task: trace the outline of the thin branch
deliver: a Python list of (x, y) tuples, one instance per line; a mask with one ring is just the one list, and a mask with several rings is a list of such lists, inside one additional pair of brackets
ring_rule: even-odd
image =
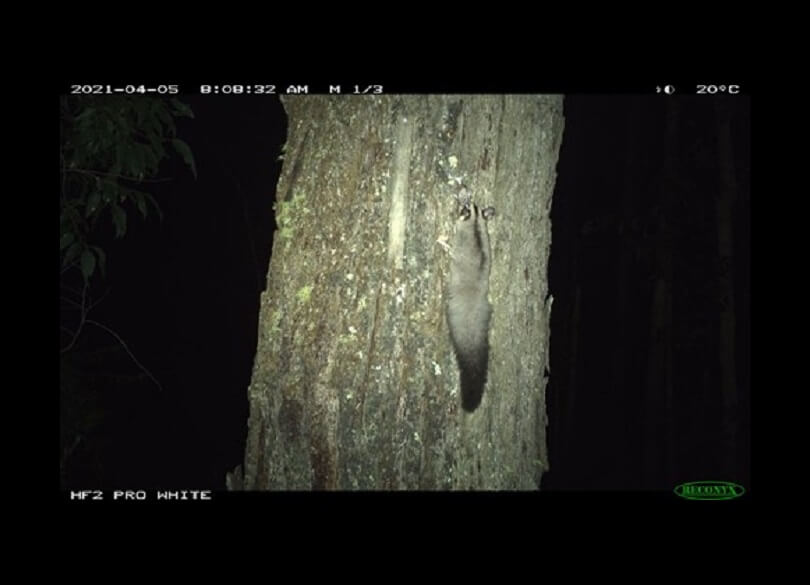
[(60, 295), (60, 300), (72, 305), (75, 307), (77, 307), (81, 308), (81, 305), (77, 302), (63, 295)]
[(92, 176), (97, 176), (97, 175), (117, 178), (139, 183), (163, 183), (172, 181), (172, 178), (158, 179), (139, 179), (134, 177), (130, 177), (118, 174), (108, 173), (100, 171), (72, 168), (66, 168), (62, 167), (62, 172), (74, 172), (82, 174), (86, 174)]
[(60, 276), (66, 272), (71, 268), (77, 266), (78, 266), (78, 262), (74, 261), (72, 261), (72, 262), (63, 268), (61, 269)]
[(68, 460), (72, 455), (75, 450), (81, 442), (81, 435), (77, 434), (74, 440), (70, 446), (65, 448), (63, 451), (62, 457), (60, 459), (60, 472), (64, 474), (66, 465)]
[(99, 299), (91, 303), (88, 307), (88, 311), (92, 309), (101, 303), (107, 296), (110, 292), (112, 288), (108, 288), (102, 295)]
[(81, 295), (81, 291), (78, 287), (71, 286), (60, 281), (60, 288), (62, 288), (76, 295), (76, 296), (80, 296)]
[(86, 292), (89, 285), (85, 284), (82, 290), (81, 306), (79, 306), (81, 313), (77, 329), (72, 339), (67, 346), (60, 350), (60, 353), (64, 353), (70, 350), (76, 342), (85, 322), (87, 322), (86, 317), (87, 313), (86, 304)]
[(75, 343), (78, 338), (82, 328), (81, 326), (82, 324), (81, 322), (79, 327), (74, 334), (70, 342), (64, 348), (60, 349), (60, 353), (65, 353), (71, 349)]
[(163, 390), (161, 385), (155, 377), (137, 360), (124, 341), (120, 337), (119, 335), (109, 328), (102, 324), (93, 320), (87, 319), (84, 323), (92, 324), (106, 331), (114, 337), (118, 341), (134, 362), (158, 387), (161, 391)]

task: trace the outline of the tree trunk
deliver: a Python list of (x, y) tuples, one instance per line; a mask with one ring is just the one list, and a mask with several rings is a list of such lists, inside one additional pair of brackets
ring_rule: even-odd
[(739, 409), (736, 369), (736, 331), (734, 283), (734, 235), (733, 231), (735, 195), (738, 190), (736, 178), (735, 159), (731, 134), (731, 111), (723, 101), (717, 100), (714, 105), (718, 123), (718, 158), (720, 170), (720, 185), (716, 199), (718, 257), (720, 262), (719, 291), (721, 301), (719, 346), (720, 384), (722, 399), (723, 460), (721, 464), (726, 477), (734, 477), (739, 470), (738, 459), (740, 448), (738, 443)]
[(674, 484), (674, 459), (677, 448), (675, 444), (674, 361), (674, 321), (673, 312), (675, 225), (673, 221), (676, 198), (679, 190), (677, 171), (679, 131), (679, 113), (676, 101), (666, 103), (665, 140), (664, 162), (661, 183), (661, 202), (656, 215), (655, 260), (656, 271), (650, 308), (649, 349), (647, 363), (645, 398), (643, 413), (645, 423), (643, 440), (645, 448), (643, 487), (647, 489), (660, 489)]
[[(228, 484), (252, 489), (537, 489), (547, 464), (544, 367), (548, 364), (550, 301), (546, 303), (551, 201), (563, 124), (561, 96), (389, 96), (360, 97), (292, 96), (283, 99), (290, 124), (276, 204), (277, 225), (266, 290), (262, 297), (257, 352), (249, 393), (250, 415), (243, 481)], [(457, 216), (459, 181), (469, 188), (478, 206), (494, 206), (498, 215), (487, 222), (492, 250), (489, 376), (482, 402), (472, 414), (461, 409), (458, 371), (444, 314), (450, 257), (444, 243), (451, 244)]]

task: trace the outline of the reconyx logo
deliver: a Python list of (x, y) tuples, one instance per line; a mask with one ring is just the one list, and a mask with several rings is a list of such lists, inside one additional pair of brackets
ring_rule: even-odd
[(677, 486), (674, 490), (675, 493), (683, 498), (693, 500), (727, 500), (739, 497), (745, 493), (745, 489), (741, 486), (730, 482), (716, 481), (699, 481), (686, 483)]

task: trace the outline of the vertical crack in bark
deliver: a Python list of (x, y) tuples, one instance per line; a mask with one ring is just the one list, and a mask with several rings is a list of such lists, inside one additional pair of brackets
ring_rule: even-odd
[(371, 335), (367, 351), (367, 359), (365, 375), (360, 390), (361, 394), (360, 398), (361, 428), (365, 426), (365, 400), (368, 390), (368, 386), (370, 375), (370, 371), (376, 350), (376, 341), (380, 318), (380, 303), (382, 295), (382, 282), (379, 283), (375, 301), (375, 309), (372, 321)]

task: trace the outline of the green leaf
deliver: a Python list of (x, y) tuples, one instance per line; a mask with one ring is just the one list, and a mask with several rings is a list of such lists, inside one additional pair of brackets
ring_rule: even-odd
[(171, 98), (170, 101), (174, 109), (174, 114), (176, 115), (185, 116), (193, 119), (194, 117), (193, 111), (191, 109), (188, 105), (180, 101), (176, 98)]
[(76, 233), (76, 238), (81, 240), (80, 236), (87, 231), (88, 227), (87, 223), (76, 208), (77, 204), (66, 205), (64, 210), (68, 219), (71, 223)]
[(98, 258), (98, 263), (100, 267), (103, 275), (105, 272), (106, 258), (106, 254), (100, 247), (96, 246), (90, 246), (95, 253)]
[(86, 118), (91, 117), (95, 115), (95, 111), (93, 107), (87, 107), (85, 110), (75, 117), (74, 121), (77, 122), (84, 120)]
[(189, 167), (190, 167), (196, 180), (197, 176), (196, 169), (192, 153), (190, 147), (183, 141), (179, 139), (173, 139), (172, 144), (175, 149), (181, 156)]
[(156, 109), (156, 113), (161, 123), (169, 129), (173, 128), (173, 120), (171, 116), (165, 103), (161, 103), (159, 107)]
[(158, 204), (154, 197), (152, 196), (148, 193), (144, 193), (144, 194), (147, 199), (154, 207), (158, 214), (160, 221), (164, 220), (163, 219), (163, 215), (159, 205)]
[(116, 230), (116, 238), (121, 238), (126, 232), (126, 212), (116, 203), (114, 203), (111, 210)]
[(143, 193), (139, 192), (133, 192), (133, 196), (136, 202), (137, 207), (141, 213), (143, 218), (145, 219), (147, 215), (146, 201)]
[(89, 249), (85, 249), (81, 257), (81, 270), (84, 276), (85, 280), (91, 276), (95, 269), (96, 261), (96, 257)]
[(119, 194), (120, 190), (119, 186), (115, 183), (105, 183), (103, 188), (102, 197), (106, 206), (118, 199)]
[(65, 255), (62, 265), (64, 267), (71, 263), (79, 255), (83, 248), (83, 245), (79, 242), (74, 242), (68, 249)]
[(132, 177), (136, 177), (141, 178), (144, 172), (145, 163), (143, 150), (133, 143), (127, 150), (125, 155), (124, 162), (128, 165), (129, 169), (128, 174)]
[(101, 193), (99, 190), (95, 190), (88, 196), (85, 212), (85, 217), (88, 217), (97, 210), (98, 207), (101, 200)]
[(152, 133), (151, 132), (147, 134), (147, 138), (149, 141), (151, 150), (159, 161), (165, 156), (165, 150), (163, 149), (162, 142), (163, 138), (161, 133), (159, 131)]
[(60, 251), (64, 250), (68, 246), (74, 241), (75, 237), (72, 231), (68, 231), (63, 233), (60, 239)]
[(158, 154), (155, 149), (147, 145), (141, 145), (142, 159), (144, 162), (144, 170), (150, 176), (157, 172), (160, 160)]

